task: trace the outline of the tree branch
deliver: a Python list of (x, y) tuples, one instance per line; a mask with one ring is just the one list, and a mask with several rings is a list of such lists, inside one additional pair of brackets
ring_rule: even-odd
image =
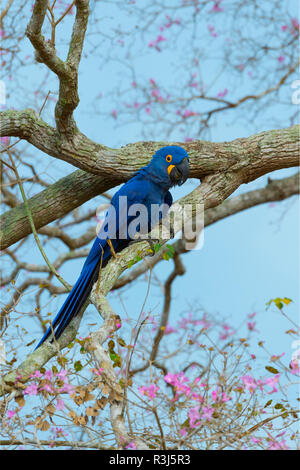
[[(66, 214), (89, 199), (130, 178), (135, 171), (149, 162), (151, 156), (158, 148), (167, 144), (167, 142), (140, 142), (117, 149), (109, 149), (91, 141), (79, 133), (72, 142), (60, 141), (56, 131), (49, 126), (32, 111), (28, 110), (23, 112), (10, 111), (4, 112), (5, 116), (0, 122), (0, 134), (11, 135), (13, 128), (16, 135), (21, 136), (45, 152), (81, 167), (92, 173), (96, 173), (103, 176), (93, 176), (81, 171), (74, 172), (32, 198), (28, 202), (37, 229)], [(245, 138), (223, 143), (213, 143), (205, 141), (198, 141), (182, 144), (189, 154), (191, 163), (191, 177), (200, 179), (209, 174), (223, 172), (225, 181), (228, 176), (236, 178), (237, 186), (246, 183), (272, 171), (299, 165), (299, 125), (287, 129), (267, 131)], [(21, 205), (2, 215), (2, 250), (30, 233), (29, 224), (25, 222), (26, 214), (24, 206)], [(21, 112), (22, 118), (17, 114)]]

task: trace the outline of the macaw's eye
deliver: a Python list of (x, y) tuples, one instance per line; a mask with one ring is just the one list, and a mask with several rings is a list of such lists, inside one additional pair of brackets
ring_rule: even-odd
[(167, 155), (166, 157), (166, 161), (170, 163), (172, 160), (172, 155)]

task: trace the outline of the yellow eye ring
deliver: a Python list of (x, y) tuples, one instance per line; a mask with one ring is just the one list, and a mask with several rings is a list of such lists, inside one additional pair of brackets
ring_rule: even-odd
[(167, 155), (166, 158), (166, 160), (169, 164), (172, 160), (172, 155)]

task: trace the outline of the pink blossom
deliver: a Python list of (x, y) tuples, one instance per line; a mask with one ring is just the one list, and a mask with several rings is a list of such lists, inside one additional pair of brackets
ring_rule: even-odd
[(282, 31), (286, 31), (288, 28), (288, 26), (286, 25), (282, 25), (281, 27)]
[(223, 8), (220, 7), (220, 2), (221, 4), (222, 0), (215, 0), (213, 7), (209, 11), (209, 13), (216, 12), (214, 13), (221, 12), (223, 11)]
[(242, 376), (241, 378), (244, 383), (245, 388), (252, 394), (257, 387), (257, 384), (254, 378), (249, 375), (244, 375), (246, 376)]
[(189, 424), (191, 428), (194, 428), (200, 425), (201, 423), (200, 419), (199, 406), (197, 406), (195, 407), (190, 409), (188, 414), (189, 420)]
[(9, 137), (5, 136), (3, 137), (1, 137), (0, 140), (2, 144), (6, 146), (9, 145), (10, 139)]
[(64, 410), (65, 404), (64, 406), (64, 401), (62, 399), (58, 398), (57, 397), (56, 403), (56, 407), (57, 411)]
[(158, 35), (157, 39), (156, 40), (157, 43), (162, 42), (168, 40), (166, 38), (161, 35)]
[(232, 399), (230, 398), (232, 397), (228, 397), (225, 392), (222, 392), (221, 394), (220, 390), (213, 390), (212, 393), (212, 397), (215, 402), (226, 402)]
[(210, 31), (211, 36), (216, 38), (217, 36), (217, 32), (216, 34), (215, 30), (214, 26), (213, 26), (209, 24), (207, 26), (209, 33)]
[(217, 95), (217, 97), (223, 98), (224, 97), (228, 94), (228, 90), (226, 87), (224, 90), (219, 92)]
[(8, 418), (10, 419), (16, 414), (16, 410), (8, 410), (7, 413)]
[(186, 118), (193, 116), (196, 114), (195, 112), (187, 109), (185, 109), (183, 113), (183, 117)]
[(212, 414), (213, 416), (214, 409), (209, 407), (203, 407), (202, 412), (202, 416), (201, 414), (202, 419), (204, 419), (208, 421), (210, 421), (212, 418)]
[(39, 370), (36, 370), (36, 371), (28, 376), (31, 378), (41, 378), (42, 376), (42, 375)]
[(42, 390), (43, 390), (49, 393), (54, 393), (54, 391), (52, 385), (48, 383), (46, 383), (39, 389)]
[(269, 443), (267, 451), (268, 450), (289, 450), (289, 448), (287, 445), (285, 440), (283, 439), (279, 442), (273, 439)]
[(240, 65), (239, 63), (236, 67), (238, 70), (242, 72), (245, 68), (245, 66), (242, 62)]
[(74, 388), (71, 384), (65, 383), (64, 384), (59, 390), (58, 389), (59, 393), (65, 393), (72, 394), (74, 392)]
[(51, 431), (54, 435), (54, 438), (64, 437), (68, 435), (63, 429), (64, 428), (58, 427), (54, 427), (56, 428), (52, 428)]
[(290, 363), (289, 365), (290, 371), (293, 375), (300, 375), (300, 364), (298, 360), (297, 359), (293, 359)]
[(296, 32), (300, 32), (295, 30), (299, 30), (300, 25), (298, 19), (294, 17), (291, 21), (292, 21), (292, 25), (294, 29), (293, 33), (294, 32), (295, 33)]
[(111, 112), (111, 114), (115, 120), (117, 117), (117, 110), (115, 109), (114, 108)]
[(157, 88), (156, 88), (151, 91), (151, 95), (156, 98), (159, 102), (163, 101), (163, 99), (161, 95), (160, 90)]
[(56, 377), (60, 378), (61, 380), (65, 381), (66, 378), (68, 373), (67, 370), (63, 369), (58, 373), (57, 372)]
[(28, 386), (27, 386), (24, 391), (24, 394), (33, 395), (37, 395), (38, 391), (38, 386), (36, 384), (32, 384)]
[(100, 368), (96, 369), (94, 368), (90, 370), (93, 372), (91, 373), (95, 373), (93, 374), (100, 376), (102, 373), (104, 369), (105, 368)]
[(158, 45), (158, 44), (167, 40), (165, 37), (160, 34), (161, 35), (158, 35), (156, 39), (151, 41), (148, 43), (148, 47), (152, 48), (153, 47), (157, 49), (160, 53), (161, 50)]
[(256, 312), (252, 312), (254, 313), (248, 314), (248, 318), (251, 319), (252, 319), (258, 314)]
[(51, 370), (47, 370), (44, 375), (45, 379), (50, 380), (52, 379), (52, 372)]
[(268, 378), (264, 381), (264, 385), (267, 385), (271, 387), (273, 389), (270, 391), (266, 393), (270, 394), (278, 391), (278, 389), (276, 387), (276, 383), (277, 385), (280, 375), (281, 374), (276, 374), (275, 376)]
[(247, 326), (249, 331), (256, 331), (258, 330), (255, 330), (256, 322), (247, 322)]
[(148, 105), (145, 109), (145, 111), (148, 115), (149, 114), (151, 113), (151, 109)]
[(272, 361), (276, 361), (278, 360), (286, 354), (284, 352), (278, 355), (271, 355), (271, 356), (270, 360)]
[(168, 373), (164, 378), (165, 381), (176, 388), (176, 394), (175, 399), (178, 399), (179, 396), (182, 395), (190, 396), (191, 392), (191, 387), (185, 384), (190, 381), (189, 380), (182, 371), (178, 374), (174, 374)]
[(285, 61), (285, 57), (282, 55), (281, 54), (278, 58), (278, 62), (279, 62), (281, 63)]
[(145, 386), (142, 386), (138, 388), (139, 391), (142, 395), (147, 396), (151, 399), (152, 399), (156, 398), (157, 394), (157, 392), (159, 389), (159, 387), (154, 385), (155, 384), (151, 384), (149, 387)]
[(135, 444), (134, 441), (130, 442), (125, 448), (127, 449), (131, 449), (135, 450), (137, 449)]
[(178, 331), (178, 330), (168, 324), (167, 324), (165, 329), (164, 332), (165, 335), (173, 333)]
[(165, 382), (166, 382), (170, 384), (172, 384), (173, 380), (173, 373), (172, 375), (169, 371), (164, 377)]
[(234, 334), (234, 332), (229, 325), (225, 324), (222, 325), (223, 332), (220, 332), (220, 340), (225, 340)]

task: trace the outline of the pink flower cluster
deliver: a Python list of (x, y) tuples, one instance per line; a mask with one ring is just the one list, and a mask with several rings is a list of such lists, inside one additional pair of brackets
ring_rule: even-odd
[(225, 340), (229, 338), (230, 336), (234, 335), (234, 331), (231, 327), (231, 326), (225, 323), (222, 326), (222, 331), (220, 332), (219, 339), (221, 340)]
[(224, 11), (222, 10), (224, 9), (220, 7), (220, 5), (222, 1), (223, 0), (214, 0), (214, 4), (212, 8), (209, 11), (209, 13), (216, 13)]
[(146, 386), (142, 386), (138, 388), (139, 391), (142, 395), (146, 396), (152, 400), (157, 397), (157, 393), (159, 389), (159, 387), (154, 384), (152, 384), (148, 387)]
[[(54, 373), (50, 370), (46, 370), (44, 374), (37, 370), (29, 376), (29, 377), (38, 383), (32, 383), (25, 388), (24, 393), (26, 395), (36, 395), (41, 392), (44, 391), (48, 393), (53, 394), (65, 393), (72, 394), (74, 391), (74, 387), (69, 383), (67, 375), (68, 375), (68, 371), (63, 368), (60, 372)], [(63, 406), (60, 402), (59, 407)]]
[(208, 406), (206, 407), (202, 407), (201, 411), (200, 409), (200, 405), (197, 406), (192, 408), (191, 408), (188, 414), (189, 420), (189, 425), (191, 428), (195, 428), (201, 425), (203, 421), (210, 421), (212, 418), (212, 414), (213, 416), (214, 409)]
[(222, 392), (219, 387), (217, 389), (212, 391), (212, 397), (214, 401), (219, 403), (223, 402), (224, 403), (232, 399), (232, 398), (226, 395), (226, 392)]
[(221, 98), (225, 97), (228, 93), (228, 89), (226, 87), (224, 90), (219, 92), (217, 95), (217, 97)]
[(295, 36), (298, 36), (299, 34), (300, 25), (298, 19), (294, 17), (294, 18), (291, 19), (291, 21), (290, 25), (282, 25), (281, 28), (282, 31), (288, 31)]
[(4, 137), (0, 137), (0, 141), (4, 146), (8, 146), (10, 141), (10, 138), (5, 136)]
[(161, 52), (161, 48), (160, 48), (159, 44), (166, 41), (167, 39), (163, 36), (160, 34), (159, 34), (156, 39), (149, 42), (148, 45), (149, 48), (154, 48), (159, 52)]
[(176, 391), (176, 395), (175, 398), (177, 399), (180, 395), (184, 395), (188, 397), (191, 395), (191, 388), (187, 383), (189, 382), (189, 378), (185, 376), (183, 372), (181, 372), (177, 374), (173, 374), (169, 372), (168, 374), (164, 376), (164, 378), (165, 382), (175, 387)]
[(211, 36), (215, 38), (218, 36), (217, 32), (215, 31), (215, 27), (213, 25), (209, 24), (208, 23), (207, 28)]
[(187, 317), (183, 317), (178, 323), (179, 327), (182, 329), (187, 329), (189, 325), (194, 326), (202, 325), (202, 328), (208, 329), (211, 325), (211, 324), (207, 319), (205, 314), (203, 314), (202, 318), (198, 319), (194, 319), (192, 314), (190, 312)]
[(289, 365), (290, 371), (293, 375), (299, 375), (300, 377), (300, 360), (298, 359), (293, 359), (290, 363)]
[(177, 18), (173, 19), (168, 15), (166, 15), (166, 18), (167, 22), (163, 24), (160, 28), (160, 30), (161, 32), (169, 28), (173, 25), (179, 25), (181, 24), (181, 20)]
[[(60, 372), (54, 373), (50, 370), (46, 370), (43, 375), (38, 369), (28, 377), (34, 381), (25, 387), (24, 391), (24, 395), (35, 396), (39, 394), (45, 392), (53, 395), (57, 395), (61, 393), (66, 393), (70, 394), (74, 393), (74, 387), (69, 383), (67, 375), (68, 375), (68, 371), (63, 368)], [(64, 409), (64, 401), (60, 397), (56, 397), (56, 410), (59, 411)], [(16, 414), (18, 410), (8, 410), (7, 413), (8, 418), (10, 419)], [(23, 377), (17, 377), (17, 380), (21, 380)]]
[(252, 395), (257, 388), (258, 388), (262, 391), (266, 391), (262, 388), (265, 386), (270, 386), (271, 390), (265, 392), (268, 394), (274, 393), (278, 391), (277, 387), (276, 389), (276, 384), (277, 384), (279, 380), (280, 374), (277, 374), (272, 377), (270, 377), (264, 380), (257, 380), (253, 377), (249, 375), (245, 375), (240, 378), (242, 379), (244, 386), (244, 390), (248, 390)]
[(188, 118), (192, 116), (196, 116), (197, 114), (197, 113), (191, 110), (187, 109), (183, 110), (177, 110), (176, 113), (178, 115), (185, 119), (186, 118)]

